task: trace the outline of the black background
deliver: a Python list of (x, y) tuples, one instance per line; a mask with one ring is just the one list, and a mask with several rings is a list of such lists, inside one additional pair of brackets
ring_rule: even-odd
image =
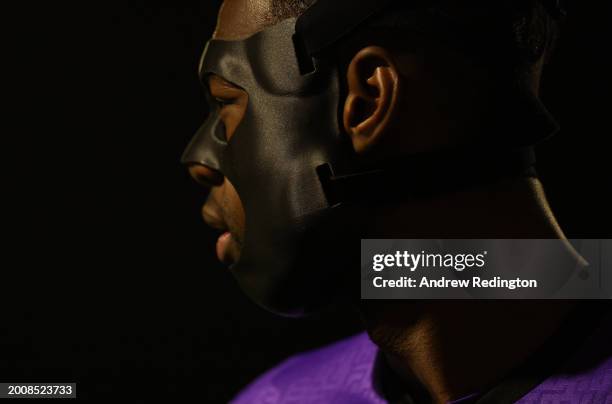
[[(199, 56), (214, 24), (219, 1), (184, 1), (177, 5), (133, 1), (118, 3), (93, 1), (74, 4), (28, 4), (5, 13), (8, 44), (4, 59), (7, 102), (5, 109), (2, 160), (4, 183), (2, 312), (0, 381), (78, 381), (79, 397), (106, 401), (125, 394), (134, 400), (160, 398), (178, 402), (197, 399), (203, 402), (225, 402), (255, 376), (292, 353), (322, 344), (359, 329), (355, 314), (336, 308), (314, 318), (300, 321), (273, 317), (248, 302), (214, 256), (214, 238), (198, 216), (205, 195), (190, 179), (178, 162), (182, 149), (205, 116), (204, 98), (195, 73)], [(570, 237), (610, 237), (610, 185), (609, 118), (610, 112), (609, 13), (589, 2), (572, 1), (561, 45), (544, 78), (543, 98), (563, 127), (561, 134), (539, 148), (539, 170), (557, 217)]]

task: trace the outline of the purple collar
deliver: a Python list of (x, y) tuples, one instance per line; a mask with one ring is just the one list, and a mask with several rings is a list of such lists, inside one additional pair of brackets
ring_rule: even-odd
[[(379, 351), (366, 334), (362, 333), (320, 349), (296, 355), (261, 376), (237, 396), (232, 402), (238, 404), (307, 404), (311, 403), (358, 404), (380, 404), (389, 402), (375, 370)], [(575, 328), (573, 332), (558, 340), (549, 353), (545, 348), (543, 355), (544, 360), (538, 359), (537, 365), (524, 367), (505, 381), (481, 395), (471, 395), (452, 402), (452, 404), (483, 404), (504, 402), (526, 404), (566, 402), (583, 402), (607, 404), (612, 403), (612, 319), (609, 315), (606, 320), (596, 327), (576, 350), (575, 334), (588, 334), (587, 329)], [(548, 363), (550, 358), (557, 358), (562, 365), (544, 374), (533, 370)], [(404, 395), (399, 402), (406, 403), (414, 402)], [(560, 346), (565, 350), (559, 351)]]

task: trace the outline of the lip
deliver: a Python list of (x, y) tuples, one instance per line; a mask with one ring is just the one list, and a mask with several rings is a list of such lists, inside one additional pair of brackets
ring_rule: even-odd
[(230, 265), (234, 263), (234, 258), (231, 252), (231, 246), (234, 241), (232, 236), (230, 232), (224, 232), (218, 239), (216, 245), (216, 249), (217, 257), (222, 264)]
[(202, 207), (202, 215), (206, 223), (211, 227), (222, 232), (222, 233), (218, 238), (216, 244), (216, 251), (217, 257), (222, 264), (231, 265), (236, 261), (233, 252), (234, 250), (235, 240), (228, 228), (227, 224), (220, 213), (207, 204)]
[(227, 231), (228, 227), (226, 223), (223, 219), (221, 214), (208, 207), (208, 205), (204, 205), (202, 209), (202, 215), (206, 223), (211, 227), (218, 230), (223, 231)]

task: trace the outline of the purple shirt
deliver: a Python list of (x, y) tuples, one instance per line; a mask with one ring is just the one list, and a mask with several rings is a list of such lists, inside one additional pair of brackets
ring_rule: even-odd
[[(325, 347), (294, 356), (261, 376), (237, 396), (232, 402), (236, 404), (315, 404), (333, 403), (338, 404), (375, 404), (387, 402), (378, 388), (374, 370), (378, 351), (377, 347), (368, 337), (365, 332)], [(562, 367), (525, 394), (516, 402), (522, 404), (555, 404), (559, 403), (612, 404), (612, 356), (610, 352), (612, 341), (611, 322), (606, 322), (605, 326), (600, 328), (582, 343), (580, 348), (573, 353), (566, 363), (571, 365), (572, 371), (564, 372), (567, 367)], [(473, 403), (476, 398), (472, 395), (452, 403)]]

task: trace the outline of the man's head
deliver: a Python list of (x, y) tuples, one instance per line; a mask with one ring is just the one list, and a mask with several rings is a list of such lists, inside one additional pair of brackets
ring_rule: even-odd
[[(245, 228), (244, 209), (239, 196), (231, 182), (217, 171), (201, 164), (191, 164), (190, 169), (191, 176), (204, 186), (211, 187), (211, 194), (203, 210), (203, 216), (208, 224), (220, 230), (227, 230), (218, 241), (216, 254), (223, 263), (232, 264), (239, 260)], [(235, 41), (247, 38), (285, 19), (298, 16), (309, 6), (312, 1), (294, 0), (225, 0), (219, 11), (217, 25), (213, 34), (213, 39), (228, 41)], [(225, 127), (227, 140), (231, 138), (241, 121), (248, 106), (248, 94), (238, 86), (217, 75), (210, 75), (207, 82), (211, 96), (222, 105), (220, 115)]]
[[(482, 131), (482, 116), (489, 113), (493, 94), (524, 82), (535, 95), (542, 62), (553, 31), (536, 22), (542, 15), (540, 6), (531, 3), (509, 21), (507, 36), (517, 48), (505, 49), (489, 57), (470, 53), (447, 42), (450, 37), (432, 35), (412, 27), (410, 17), (402, 21), (402, 12), (387, 13), (367, 23), (326, 51), (326, 65), (314, 74), (298, 77), (297, 72), (282, 71), (296, 66), (293, 44), (285, 37), (277, 50), (269, 38), (279, 34), (274, 31), (263, 40), (234, 46), (232, 51), (244, 59), (227, 57), (217, 50), (216, 68), (207, 71), (204, 60), (202, 73), (214, 110), (214, 125), (204, 128), (215, 135), (207, 147), (231, 150), (230, 157), (206, 159), (215, 153), (200, 150), (197, 158), (189, 160), (191, 174), (199, 181), (211, 187), (212, 191), (204, 210), (204, 216), (211, 225), (227, 231), (217, 242), (219, 258), (230, 264), (265, 256), (267, 266), (297, 261), (289, 257), (295, 249), (288, 241), (309, 245), (306, 239), (314, 233), (321, 239), (320, 231), (312, 230), (313, 223), (320, 223), (325, 200), (315, 169), (320, 164), (332, 161), (340, 168), (350, 159), (367, 166), (409, 155), (424, 153), (468, 143)], [(219, 43), (238, 44), (302, 14), (314, 1), (301, 0), (226, 0), (222, 6), (213, 39)], [(245, 269), (245, 283), (264, 283), (266, 275), (278, 285), (297, 284), (281, 271), (268, 275)], [(449, 0), (434, 8), (424, 7), (428, 15), (456, 18), (467, 10), (453, 8)], [(305, 250), (298, 255), (303, 263), (306, 256), (322, 252)], [(273, 220), (274, 215), (290, 215), (292, 220)], [(265, 245), (268, 238), (277, 240), (270, 245)], [(263, 294), (268, 294), (268, 287), (262, 284)], [(541, 30), (544, 39), (535, 39)], [(486, 2), (472, 0), (483, 7)], [(513, 56), (497, 60), (503, 54)], [(242, 257), (246, 246), (248, 258)]]

